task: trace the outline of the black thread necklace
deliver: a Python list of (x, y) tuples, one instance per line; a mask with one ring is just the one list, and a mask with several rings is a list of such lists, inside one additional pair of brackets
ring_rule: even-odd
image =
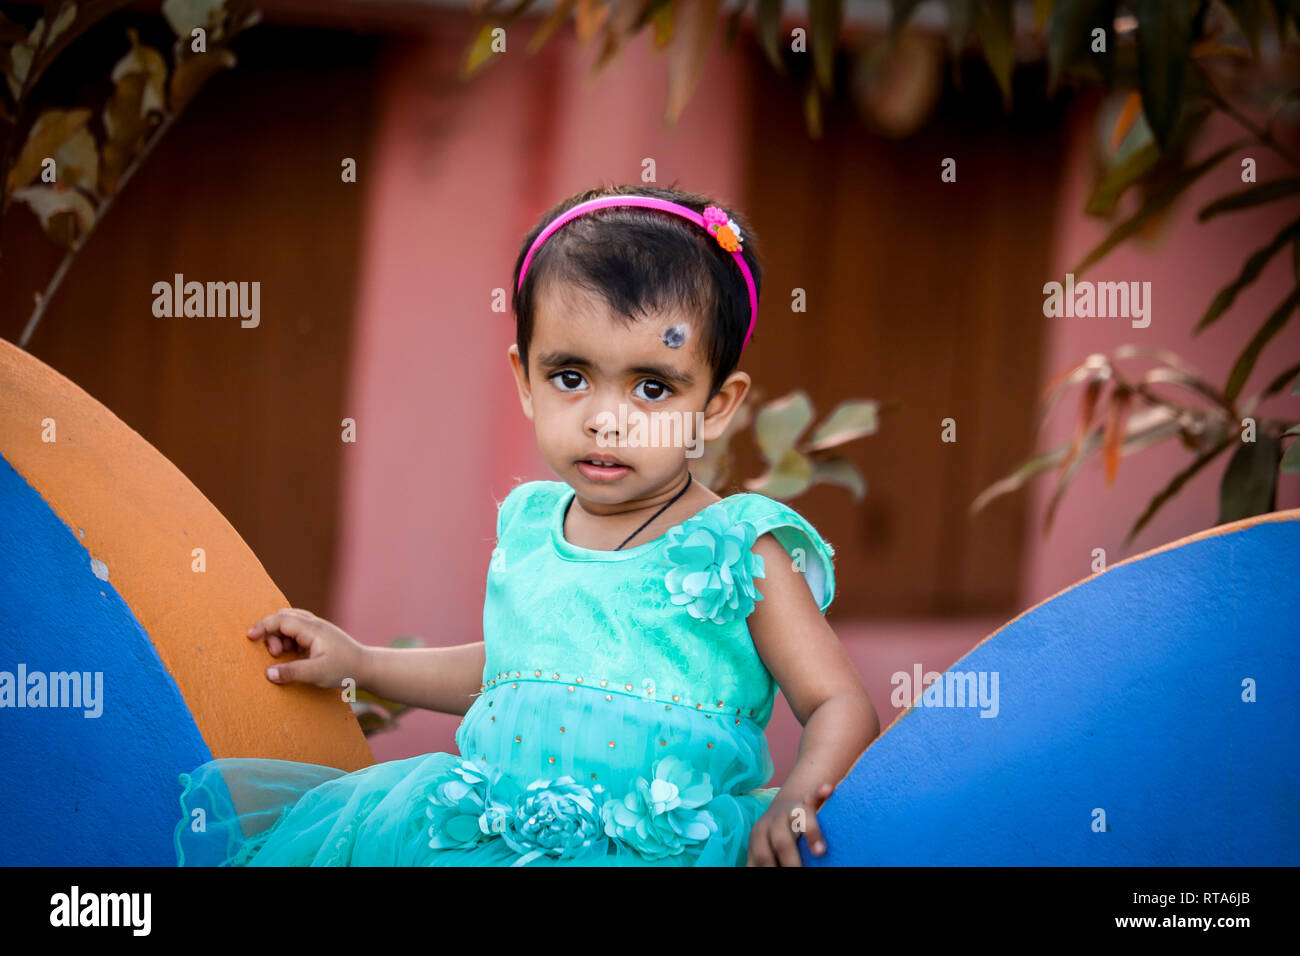
[[(692, 476), (688, 470), (688, 481), (681, 490), (652, 516), (622, 542), (615, 550), (621, 550), (627, 543), (681, 497), (691, 485)], [(576, 493), (567, 503), (562, 521), (562, 526), (576, 497)]]

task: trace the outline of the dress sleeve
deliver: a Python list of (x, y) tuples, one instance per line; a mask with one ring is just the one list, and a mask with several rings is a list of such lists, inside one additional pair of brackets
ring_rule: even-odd
[(770, 532), (790, 555), (796, 570), (801, 572), (822, 612), (826, 611), (834, 597), (835, 584), (833, 563), (834, 549), (805, 518), (788, 505), (762, 495), (754, 495), (743, 516), (753, 524), (757, 537)]
[(519, 511), (530, 496), (540, 483), (535, 481), (519, 483), (508, 493), (506, 497), (498, 506), (498, 513), (496, 530), (498, 543), (500, 542), (511, 520)]

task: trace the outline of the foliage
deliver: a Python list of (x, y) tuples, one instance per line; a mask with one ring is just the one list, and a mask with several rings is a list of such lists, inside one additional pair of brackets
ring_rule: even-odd
[[(1070, 270), (1080, 274), (1129, 238), (1148, 234), (1192, 184), (1249, 145), (1275, 152), (1300, 174), (1300, 160), (1277, 138), (1275, 126), (1300, 99), (1295, 71), (1297, 5), (1272, 4), (1282, 73), (1260, 64), (1261, 37), (1268, 14), (1259, 3), (1134, 3), (1136, 42), (1119, 44), (1105, 63), (1086, 52), (1083, 16), (1062, 28), (1051, 71), (1055, 77), (1077, 67), (1125, 94), (1108, 139), (1113, 151), (1085, 211), (1097, 217), (1113, 217), (1126, 191), (1138, 193), (1135, 211), (1119, 218), (1105, 237)], [(1300, 218), (1294, 218), (1246, 259), (1208, 305), (1193, 334), (1214, 325), (1281, 251), (1291, 250), (1294, 287), (1275, 304), (1246, 343), (1221, 387), (1213, 386), (1172, 353), (1148, 353), (1158, 364), (1139, 379), (1122, 375), (1117, 361), (1145, 353), (1132, 345), (1107, 356), (1093, 355), (1068, 370), (1048, 387), (1048, 412), (1068, 385), (1081, 386), (1074, 436), (1065, 446), (1035, 455), (975, 499), (972, 514), (998, 495), (1020, 488), (1028, 479), (1057, 466), (1057, 482), (1043, 522), (1048, 532), (1059, 501), (1086, 458), (1100, 451), (1108, 486), (1114, 482), (1121, 457), (1177, 435), (1195, 458), (1172, 477), (1131, 526), (1126, 545), (1192, 477), (1235, 445), (1220, 485), (1219, 524), (1275, 510), (1278, 473), (1300, 471), (1296, 442), (1284, 454), (1282, 444), (1298, 434), (1293, 422), (1252, 418), (1256, 407), (1300, 375), (1299, 361), (1244, 402), (1241, 396), (1263, 350), (1292, 318), (1300, 304)], [(1199, 222), (1283, 202), (1294, 214), (1300, 176), (1289, 175), (1266, 182), (1252, 182), (1205, 205), (1198, 213)], [(1228, 117), (1248, 134), (1202, 157), (1192, 158), (1196, 138), (1215, 113)], [(1107, 22), (1126, 5), (1062, 3), (1056, 11), (1092, 8)], [(1204, 404), (1197, 408), (1158, 394), (1154, 385), (1177, 386)], [(1224, 90), (1268, 114), (1263, 126), (1251, 120)]]
[(68, 251), (43, 292), (37, 292), (35, 309), (17, 344), (24, 348), (74, 258), (148, 154), (210, 77), (236, 62), (229, 42), (241, 31), (259, 21), (261, 15), (241, 0), (164, 0), (161, 12), (176, 35), (169, 60), (158, 50), (140, 42), (138, 30), (126, 29), (128, 48), (110, 72), (111, 91), (101, 105), (68, 108), (46, 107), (33, 118), (33, 95), (41, 79), (73, 42), (110, 14), (127, 7), (127, 0), (47, 0), (38, 19), (26, 26), (0, 15), (0, 67), (6, 80), (0, 92), (0, 123), (5, 128), (0, 143), (0, 179), (3, 183), (0, 216), (7, 214), (14, 200), (28, 207), (38, 218), (47, 236)]
[[(1269, 417), (1254, 421), (1252, 441), (1238, 441), (1243, 425), (1262, 401), (1280, 392), (1300, 371), (1300, 362), (1285, 371), (1244, 403), (1228, 397), (1170, 352), (1125, 346), (1107, 355), (1093, 354), (1049, 383), (1041, 426), (1069, 386), (1083, 386), (1073, 437), (1057, 448), (1036, 454), (1008, 476), (984, 491), (970, 507), (974, 513), (998, 496), (1016, 490), (1035, 477), (1057, 468), (1057, 484), (1046, 513), (1044, 529), (1049, 531), (1062, 496), (1086, 459), (1100, 452), (1107, 485), (1114, 484), (1121, 458), (1176, 436), (1195, 456), (1193, 461), (1173, 476), (1137, 519), (1126, 536), (1126, 546), (1189, 479), (1234, 444), (1238, 445), (1222, 481), (1219, 524), (1273, 510), (1282, 437), (1300, 433), (1300, 428)], [(1161, 385), (1176, 386), (1198, 401), (1194, 404), (1172, 400), (1155, 391)], [(1300, 472), (1300, 458), (1294, 452), (1296, 444), (1281, 463), (1282, 471)], [(1125, 364), (1141, 359), (1155, 364), (1140, 376), (1125, 370)], [(1299, 379), (1292, 392), (1300, 392)]]
[(717, 492), (727, 485), (733, 467), (732, 438), (752, 425), (754, 438), (768, 469), (762, 476), (744, 481), (746, 489), (785, 501), (799, 496), (818, 483), (831, 483), (847, 488), (858, 501), (866, 494), (865, 480), (855, 465), (830, 450), (877, 431), (881, 406), (873, 400), (852, 399), (841, 402), (809, 436), (799, 440), (816, 417), (809, 397), (800, 390), (763, 404), (761, 390), (752, 388), (720, 438), (705, 445), (703, 454), (693, 463), (693, 476)]

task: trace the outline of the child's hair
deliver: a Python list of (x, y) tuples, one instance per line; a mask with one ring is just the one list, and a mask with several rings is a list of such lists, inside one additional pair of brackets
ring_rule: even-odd
[(519, 274), (530, 246), (551, 221), (579, 203), (604, 196), (645, 195), (675, 202), (701, 213), (709, 205), (723, 206), (741, 230), (743, 255), (753, 275), (756, 291), (761, 291), (761, 271), (751, 224), (731, 207), (703, 195), (658, 186), (610, 185), (572, 195), (545, 213), (523, 241), (513, 272), (517, 346), (526, 373), (539, 290), (552, 284), (574, 284), (604, 299), (615, 314), (634, 322), (643, 312), (676, 306), (706, 319), (700, 345), (713, 374), (708, 398), (712, 398), (737, 366), (751, 318), (748, 288), (736, 261), (707, 231), (679, 216), (648, 208), (623, 206), (593, 210), (567, 223), (543, 243), (530, 263), (524, 285), (519, 288)]

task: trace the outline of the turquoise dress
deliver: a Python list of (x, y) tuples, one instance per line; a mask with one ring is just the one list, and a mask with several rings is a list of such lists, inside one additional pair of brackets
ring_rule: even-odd
[(472, 866), (606, 865), (744, 866), (750, 830), (780, 789), (766, 786), (774, 770), (765, 732), (777, 687), (753, 645), (746, 620), (762, 596), (753, 581), (765, 573), (753, 542), (770, 531), (786, 549), (823, 612), (834, 597), (833, 550), (807, 521), (787, 505), (759, 494), (736, 494), (715, 503), (653, 541), (616, 552), (580, 548), (563, 538), (563, 514), (575, 491), (563, 481), (531, 481), (516, 486), (500, 507), (484, 608), (485, 670), (481, 689), (455, 734), (458, 753), (433, 753), (374, 765), (355, 772), (282, 760), (222, 758), (184, 774), (175, 842), (179, 865)]

